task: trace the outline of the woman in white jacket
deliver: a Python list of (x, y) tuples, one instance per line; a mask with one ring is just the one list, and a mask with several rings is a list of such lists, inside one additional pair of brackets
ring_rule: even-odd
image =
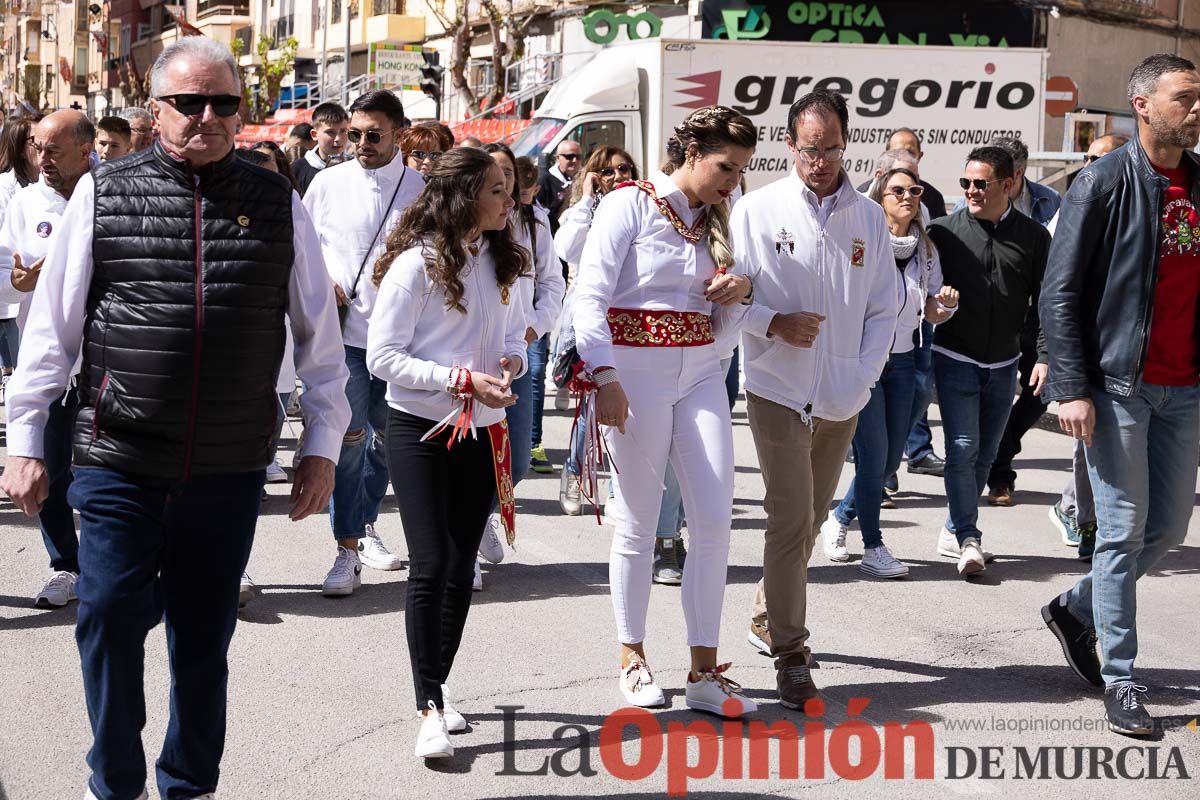
[(923, 189), (916, 174), (902, 167), (884, 173), (872, 186), (869, 197), (883, 207), (889, 229), (893, 257), (903, 280), (903, 297), (888, 361), (871, 390), (870, 399), (859, 413), (853, 441), (855, 477), (840, 504), (831, 513), (821, 529), (826, 556), (837, 563), (850, 560), (845, 544), (848, 527), (857, 515), (864, 546), (860, 570), (877, 577), (898, 578), (908, 574), (908, 566), (897, 560), (883, 542), (879, 519), (884, 479), (898, 469), (911, 421), (911, 411), (915, 389), (914, 333), (920, 329), (923, 318), (934, 324), (950, 319), (958, 304), (958, 292), (944, 284), (937, 250), (923, 228), (920, 211)]
[(512, 507), (511, 460), (504, 409), (516, 402), (510, 385), (524, 373), (525, 319), (517, 299), (517, 280), (529, 269), (529, 253), (513, 240), (507, 217), (514, 206), (499, 166), (478, 149), (464, 148), (446, 153), (431, 169), (423, 192), (403, 215), (374, 271), (379, 291), (369, 330), (366, 363), (373, 375), (387, 382), (388, 421), (387, 440), (388, 464), (410, 556), (405, 622), (417, 704), (424, 715), (416, 743), (416, 755), (427, 758), (453, 755), (447, 731), (466, 729), (466, 722), (446, 700), (446, 685), (471, 603), (473, 567), (484, 526), (497, 496), (511, 544)]
[(716, 338), (723, 333), (718, 305), (737, 304), (751, 291), (749, 279), (723, 274), (733, 261), (728, 241), (727, 201), (757, 144), (757, 130), (749, 120), (730, 109), (713, 106), (691, 113), (668, 140), (668, 158), (677, 167), (671, 177), (657, 171), (650, 179), (614, 189), (598, 207), (581, 259), (573, 311), (578, 350), (596, 386), (596, 413), (612, 458), (623, 507), (610, 552), (610, 582), (621, 652), (619, 688), (628, 704), (657, 707), (666, 701), (646, 661), (644, 644), (655, 535), (668, 459), (674, 467), (682, 489), (693, 546), (683, 576), (682, 601), (692, 659), (685, 695), (688, 707), (737, 717), (757, 708), (724, 673), (728, 665), (718, 666), (716, 658), (726, 573), (734, 478), (732, 428)]

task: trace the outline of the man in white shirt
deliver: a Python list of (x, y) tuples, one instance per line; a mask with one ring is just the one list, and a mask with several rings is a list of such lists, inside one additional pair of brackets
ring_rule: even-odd
[(326, 596), (348, 596), (361, 584), (362, 564), (381, 570), (400, 570), (402, 560), (386, 548), (374, 526), (389, 485), (384, 442), (387, 414), (386, 383), (370, 374), (366, 365), (367, 329), (378, 291), (372, 280), (374, 267), (403, 211), (421, 193), (425, 182), (417, 170), (407, 168), (396, 147), (404, 109), (395, 94), (384, 90), (365, 93), (351, 105), (349, 138), (356, 146), (355, 158), (318, 173), (304, 199), (319, 234), (323, 256), (344, 319), (342, 327), (345, 361), (350, 375), (345, 392), (353, 414), (342, 444), (330, 508), (330, 523), (337, 546), (334, 564), (323, 582), (322, 591)]
[(226, 46), (205, 37), (185, 37), (165, 49), (149, 73), (159, 139), (150, 149), (101, 166), (79, 181), (48, 253), (25, 330), (24, 357), (8, 389), (8, 458), (0, 485), (27, 516), (36, 513), (47, 496), (48, 480), (42, 445), (48, 407), (65, 389), (77, 356), (83, 355), (79, 410), (73, 434), (74, 477), (68, 498), (82, 519), (76, 636), (93, 739), (86, 798), (145, 798), (146, 772), (141, 736), (146, 717), (143, 678), (146, 636), (165, 619), (171, 668), (171, 714), (156, 771), (161, 797), (200, 798), (215, 793), (225, 736), (229, 645), (236, 625), (240, 578), (249, 557), (276, 423), (275, 380), (284, 351), (284, 317), (290, 318), (299, 375), (309, 388), (302, 398), (307, 431), (295, 477), (290, 515), (296, 521), (322, 509), (332, 489), (334, 464), (349, 415), (335, 308), (314, 230), (298, 197), (284, 179), (244, 164), (233, 151), (241, 91), (236, 64)]
[(754, 303), (747, 312), (743, 333), (748, 414), (766, 488), (765, 574), (756, 597), (749, 640), (776, 657), (778, 694), (784, 707), (799, 709), (819, 695), (809, 672), (812, 665), (806, 622), (807, 563), (834, 494), (857, 419), (889, 356), (901, 299), (899, 278), (882, 209), (855, 190), (841, 164), (848, 139), (848, 112), (842, 95), (819, 89), (797, 100), (789, 110), (787, 143), (796, 163), (790, 175), (743, 197), (731, 212), (731, 237), (738, 267), (752, 278)]
[[(34, 127), (35, 147), (41, 175), (39, 181), (18, 191), (9, 205), (0, 234), (0, 302), (19, 304), (18, 325), (23, 330), (46, 253), (60, 232), (63, 213), (80, 178), (89, 171), (96, 128), (82, 113), (67, 109), (50, 114)], [(79, 572), (78, 545), (73, 512), (66, 499), (71, 480), (71, 430), (78, 402), (78, 392), (71, 387), (50, 403), (43, 438), (44, 457), (49, 478), (49, 493), (38, 514), (43, 541), (50, 558), (50, 574), (34, 601), (41, 608), (61, 608), (76, 598), (75, 587)]]

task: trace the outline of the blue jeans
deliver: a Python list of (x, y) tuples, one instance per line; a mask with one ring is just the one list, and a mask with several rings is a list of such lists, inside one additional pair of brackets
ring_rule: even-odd
[(386, 383), (370, 374), (365, 363), (365, 349), (344, 345), (349, 377), (346, 386), (346, 395), (351, 411), (351, 419), (344, 437), (335, 474), (335, 484), (329, 505), (332, 532), (336, 539), (359, 539), (365, 535), (365, 525), (375, 523), (388, 488), (385, 439), (388, 410), (386, 399)]
[(512, 463), (512, 475), (514, 488), (528, 472), (530, 464), (532, 441), (532, 430), (535, 408), (533, 378), (530, 370), (522, 376), (512, 382), (512, 392), (518, 396), (517, 402), (506, 409), (506, 418), (508, 424)]
[(19, 348), (20, 332), (16, 319), (0, 319), (0, 367), (11, 370), (17, 366), (17, 357)]
[(845, 496), (833, 513), (841, 524), (847, 525), (858, 516), (864, 548), (879, 547), (883, 542), (880, 526), (880, 503), (885, 478), (895, 472), (902, 458), (905, 438), (909, 430), (915, 378), (913, 352), (891, 354), (879, 380), (872, 388), (869, 401), (859, 414), (853, 441), (855, 461), (855, 476)]
[(1108, 686), (1131, 681), (1138, 648), (1136, 625), (1136, 581), (1156, 566), (1164, 554), (1184, 541), (1193, 509), (1200, 430), (1200, 387), (1171, 387), (1143, 384), (1132, 398), (1124, 398), (1096, 390), (1094, 396), (1096, 423), (1092, 444), (1086, 452), (1098, 526), (1091, 572), (1066, 593), (1067, 608), (1081, 621), (1096, 628), (1104, 681)]
[(955, 534), (960, 544), (970, 537), (982, 540), (982, 534), (977, 526), (979, 497), (984, 488), (1013, 404), (1017, 378), (1017, 363), (997, 369), (988, 369), (954, 359), (939, 353), (933, 353), (933, 362), (946, 445), (946, 463), (944, 476), (949, 514), (946, 528)]
[(531, 443), (536, 446), (542, 444), (546, 372), (549, 359), (549, 334), (546, 334), (528, 346), (527, 352), (529, 361), (528, 370), (532, 384), (532, 418)]
[(240, 578), (251, 551), (265, 471), (199, 477), (183, 481), (131, 477), (104, 468), (77, 468), (70, 492), (71, 504), (79, 511), (82, 525), (76, 635), (93, 743), (86, 760), (92, 771), (88, 786), (100, 800), (125, 799), (138, 796), (147, 781), (141, 734), (146, 718), (143, 678), (145, 641), (149, 631), (165, 618), (171, 672), (170, 717), (157, 766), (158, 793), (166, 800), (196, 797), (216, 790), (225, 734), (229, 644), (236, 624)]
[(927, 410), (932, 399), (934, 383), (932, 363), (932, 346), (934, 325), (922, 320), (920, 331), (914, 333), (914, 346), (915, 388), (913, 399), (910, 427), (905, 445), (905, 453), (909, 462), (915, 462), (934, 454), (932, 435), (927, 416)]
[(50, 404), (43, 434), (44, 465), (49, 479), (49, 493), (39, 513), (39, 523), (44, 544), (50, 559), (50, 568), (55, 571), (79, 572), (79, 546), (73, 512), (68, 500), (68, 493), (72, 480), (72, 432), (78, 404), (78, 390), (70, 389)]

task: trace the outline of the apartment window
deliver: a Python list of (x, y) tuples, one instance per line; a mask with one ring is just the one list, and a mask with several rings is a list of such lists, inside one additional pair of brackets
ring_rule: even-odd
[(77, 86), (86, 86), (88, 82), (88, 47), (76, 47), (75, 52), (73, 84)]
[[(330, 17), (330, 24), (339, 24), (342, 20), (344, 0), (330, 0), (332, 7)], [(351, 2), (351, 19), (359, 18), (359, 2), (355, 0)]]
[(406, 0), (374, 0), (373, 7), (373, 13), (376, 15), (404, 15), (406, 12)]

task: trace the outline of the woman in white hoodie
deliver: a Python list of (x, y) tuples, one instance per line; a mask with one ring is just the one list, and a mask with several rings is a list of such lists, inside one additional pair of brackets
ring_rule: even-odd
[(691, 536), (691, 550), (683, 576), (682, 601), (692, 659), (685, 695), (688, 707), (738, 717), (757, 708), (724, 673), (729, 664), (717, 666), (717, 649), (726, 576), (734, 478), (732, 428), (716, 338), (724, 333), (719, 306), (739, 303), (751, 290), (748, 278), (723, 274), (734, 263), (728, 240), (728, 200), (757, 145), (757, 130), (749, 120), (728, 108), (713, 106), (691, 113), (668, 140), (668, 157), (676, 168), (671, 176), (656, 171), (649, 179), (614, 189), (596, 209), (593, 226), (582, 253), (573, 310), (578, 351), (596, 386), (595, 413), (610, 451), (623, 508), (614, 537), (610, 560), (610, 582), (621, 652), (619, 688), (628, 704), (656, 707), (666, 701), (646, 661), (644, 643), (655, 537), (668, 459), (679, 478)]
[(883, 207), (889, 229), (892, 253), (898, 271), (903, 278), (903, 295), (890, 355), (865, 407), (859, 413), (853, 441), (856, 475), (840, 504), (831, 513), (821, 528), (826, 556), (837, 563), (850, 560), (845, 544), (848, 527), (857, 515), (864, 547), (860, 570), (877, 577), (898, 578), (908, 574), (908, 566), (896, 559), (884, 543), (879, 520), (884, 478), (894, 473), (900, 463), (911, 422), (911, 411), (915, 389), (914, 337), (924, 318), (935, 325), (949, 319), (957, 308), (958, 292), (944, 284), (937, 249), (923, 229), (920, 212), (923, 189), (916, 174), (905, 168), (893, 168), (873, 183), (869, 197)]
[(404, 213), (375, 269), (374, 280), (380, 289), (368, 333), (366, 363), (372, 374), (385, 382), (389, 415), (386, 438), (389, 471), (400, 511), (410, 559), (405, 621), (417, 706), (423, 715), (415, 750), (417, 756), (430, 758), (454, 755), (447, 731), (466, 729), (466, 722), (446, 700), (446, 684), (462, 635), (471, 600), (474, 562), (486, 521), (497, 496), (511, 545), (513, 498), (505, 408), (517, 402), (510, 385), (525, 372), (525, 318), (517, 297), (517, 281), (529, 268), (529, 253), (514, 241), (508, 222), (513, 203), (500, 168), (482, 151), (464, 147), (445, 154), (430, 170), (423, 192)]

